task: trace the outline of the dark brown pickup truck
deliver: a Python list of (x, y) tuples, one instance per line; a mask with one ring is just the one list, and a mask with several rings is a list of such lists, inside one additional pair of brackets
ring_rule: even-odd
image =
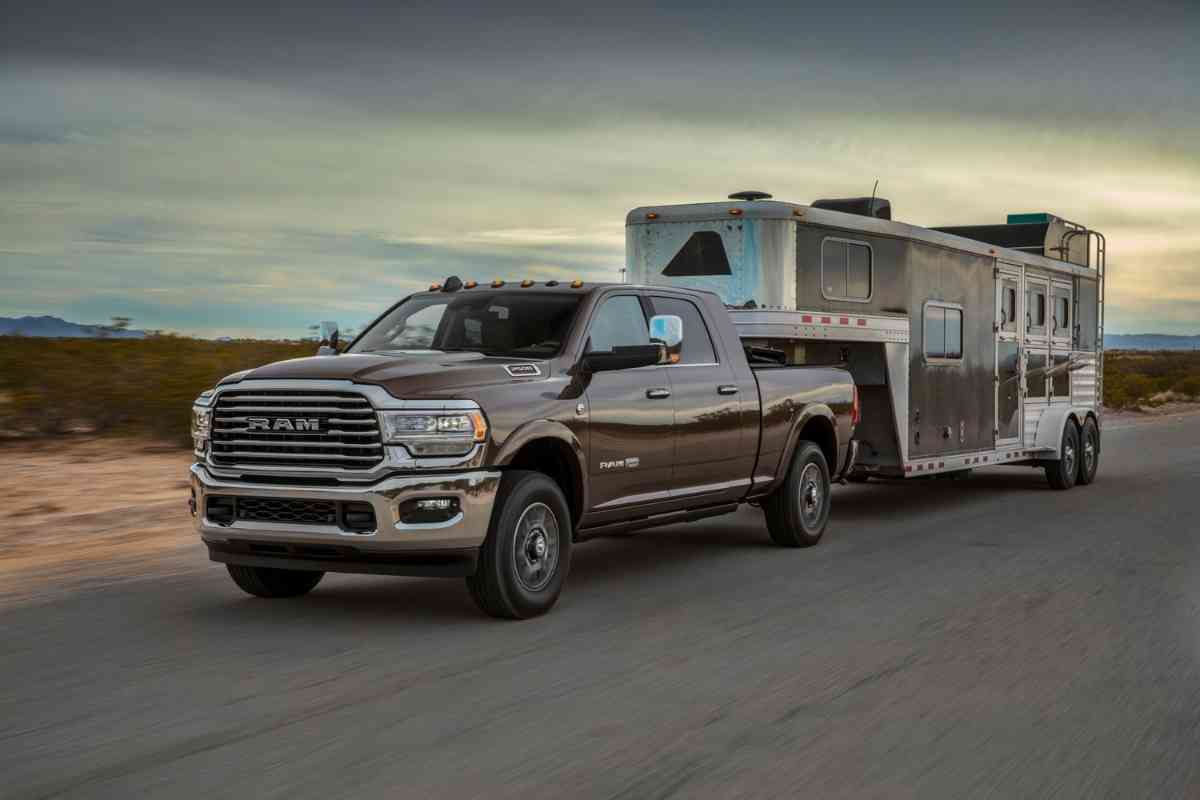
[(230, 376), (197, 400), (192, 413), (197, 462), (191, 468), (193, 514), (213, 560), (224, 563), (241, 589), (263, 597), (299, 596), (314, 588), (325, 571), (463, 577), (480, 608), (496, 616), (523, 618), (547, 611), (566, 580), (573, 544), (589, 537), (724, 514), (747, 502), (763, 507), (772, 540), (792, 548), (818, 542), (830, 516), (830, 485), (852, 465), (858, 395), (848, 372), (834, 367), (784, 366), (766, 353), (745, 347), (716, 295), (681, 289), (554, 282), (478, 285), (450, 278), (444, 286), (403, 299), (368, 327), (344, 352), (280, 362)]

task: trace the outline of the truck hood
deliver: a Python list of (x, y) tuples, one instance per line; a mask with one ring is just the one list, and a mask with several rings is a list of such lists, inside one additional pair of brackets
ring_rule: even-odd
[[(334, 356), (318, 356), (281, 361), (230, 376), (226, 381), (265, 379), (340, 380), (384, 386), (393, 396), (406, 398), (427, 397), (443, 397), (484, 386), (544, 379), (548, 372), (548, 365), (546, 361), (489, 356), (478, 353), (433, 351), (416, 353), (378, 354), (345, 354)], [(533, 364), (538, 368), (538, 374), (513, 376), (504, 367)]]

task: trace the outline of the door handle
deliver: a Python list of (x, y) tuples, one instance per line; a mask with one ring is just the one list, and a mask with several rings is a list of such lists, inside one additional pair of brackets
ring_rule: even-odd
[(646, 390), (646, 397), (649, 399), (664, 399), (670, 397), (670, 391), (665, 388), (654, 388)]
[(737, 394), (739, 390), (738, 386), (734, 385), (719, 385), (717, 388), (718, 394), (723, 395), (730, 395)]

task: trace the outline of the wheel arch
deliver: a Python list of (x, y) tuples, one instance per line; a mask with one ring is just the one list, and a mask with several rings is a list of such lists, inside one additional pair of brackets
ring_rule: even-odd
[(1053, 449), (1055, 453), (1051, 460), (1061, 459), (1061, 446), (1065, 427), (1068, 422), (1075, 424), (1077, 429), (1082, 429), (1083, 420), (1089, 416), (1096, 417), (1090, 409), (1083, 409), (1065, 405), (1057, 408), (1053, 407), (1044, 412), (1038, 421), (1038, 425), (1035, 440), (1035, 446), (1040, 449)]
[(794, 422), (789, 433), (787, 445), (782, 454), (776, 476), (771, 488), (779, 485), (785, 479), (791, 462), (802, 440), (814, 441), (820, 447), (826, 459), (831, 476), (835, 476), (840, 466), (837, 459), (839, 453), (836, 416), (826, 404), (812, 404), (804, 407)]
[(565, 496), (572, 519), (572, 528), (576, 529), (587, 506), (587, 491), (584, 468), (584, 453), (582, 444), (572, 431), (563, 424), (547, 420), (539, 420), (522, 425), (507, 438), (493, 462), (501, 468), (530, 470), (544, 473), (557, 483)]

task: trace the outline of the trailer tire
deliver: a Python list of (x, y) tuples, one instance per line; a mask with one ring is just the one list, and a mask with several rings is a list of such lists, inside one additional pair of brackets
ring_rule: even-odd
[(1064, 428), (1060, 451), (1060, 456), (1058, 460), (1045, 462), (1044, 468), (1047, 479), (1053, 489), (1058, 490), (1066, 490), (1071, 488), (1075, 485), (1079, 470), (1080, 432), (1074, 421), (1068, 420)]
[(481, 548), (476, 572), (465, 580), (473, 600), (483, 612), (498, 618), (523, 619), (543, 614), (552, 608), (561, 592), (569, 569), (573, 531), (569, 508), (561, 488), (548, 476), (537, 471), (513, 470), (504, 474), (487, 536)]
[(325, 573), (321, 571), (309, 571), (227, 564), (227, 570), (237, 586), (247, 593), (261, 598), (287, 598), (305, 595), (321, 581)]
[(1098, 470), (1100, 454), (1100, 433), (1099, 428), (1094, 418), (1088, 417), (1083, 426), (1080, 443), (1079, 474), (1077, 480), (1078, 485), (1089, 485), (1094, 482)]
[(768, 530), (772, 540), (778, 545), (788, 547), (807, 547), (815, 545), (820, 541), (829, 520), (831, 501), (831, 481), (828, 465), (820, 446), (810, 441), (800, 441), (784, 481), (763, 504)]

